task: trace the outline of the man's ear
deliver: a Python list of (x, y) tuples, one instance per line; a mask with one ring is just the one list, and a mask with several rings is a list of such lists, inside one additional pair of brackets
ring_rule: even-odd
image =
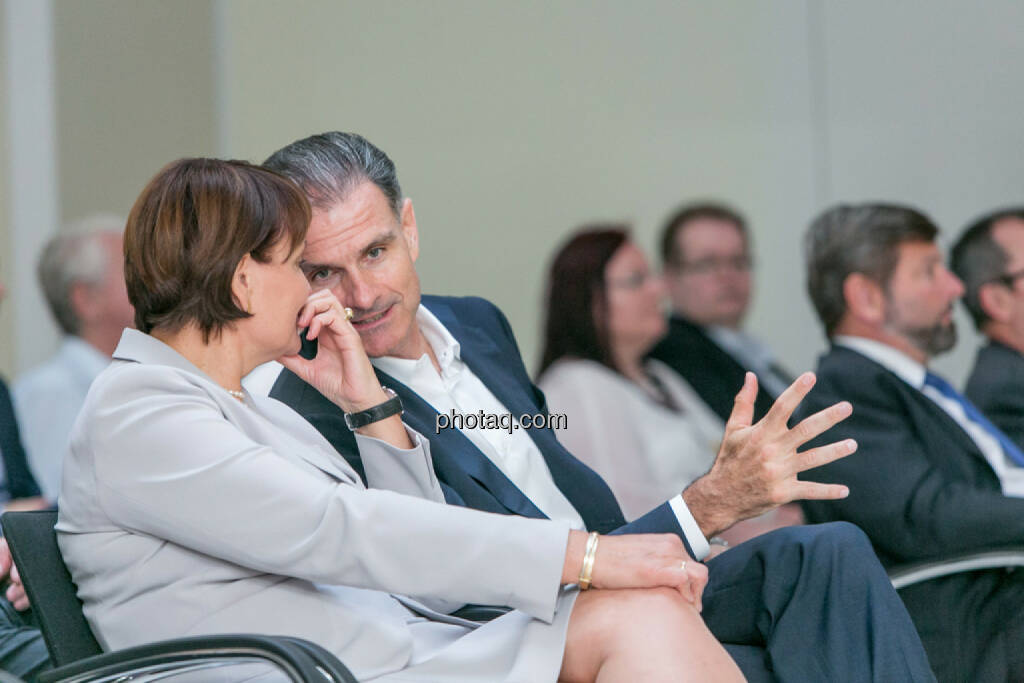
[(988, 318), (999, 323), (1007, 323), (1012, 319), (1013, 295), (1008, 288), (998, 283), (985, 283), (978, 289), (978, 296), (980, 307)]
[(412, 200), (406, 197), (403, 201), (401, 209), (401, 223), (403, 234), (407, 244), (412, 260), (415, 261), (418, 257), (419, 250), (418, 241), (418, 232)]
[(80, 323), (87, 323), (92, 321), (96, 315), (97, 303), (93, 288), (88, 284), (80, 281), (72, 284), (69, 293), (69, 298), (72, 309), (76, 317)]
[(880, 325), (884, 323), (886, 315), (886, 298), (882, 287), (872, 279), (861, 273), (853, 273), (848, 275), (843, 284), (843, 293), (848, 315), (857, 320), (875, 325)]

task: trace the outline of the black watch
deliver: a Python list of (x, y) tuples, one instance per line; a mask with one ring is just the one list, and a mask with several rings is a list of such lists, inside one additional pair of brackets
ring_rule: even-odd
[(344, 419), (347, 426), (352, 431), (403, 412), (402, 402), (398, 395), (391, 389), (387, 387), (382, 387), (383, 392), (389, 396), (388, 400), (366, 410), (352, 413), (344, 413)]

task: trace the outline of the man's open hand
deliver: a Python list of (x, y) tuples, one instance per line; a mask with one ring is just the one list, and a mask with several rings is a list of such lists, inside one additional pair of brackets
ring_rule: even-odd
[(752, 517), (789, 502), (802, 499), (836, 499), (846, 497), (849, 492), (846, 486), (802, 481), (797, 478), (798, 473), (823, 465), (853, 453), (857, 447), (856, 441), (849, 439), (800, 452), (796, 450), (850, 415), (853, 407), (847, 402), (840, 402), (805, 419), (790, 430), (787, 423), (794, 411), (814, 385), (816, 379), (813, 373), (805, 373), (781, 394), (765, 417), (754, 425), (752, 419), (757, 390), (756, 376), (748, 371), (727, 424), (722, 444), (711, 471), (684, 491), (683, 497), (704, 535), (710, 537), (738, 521)]

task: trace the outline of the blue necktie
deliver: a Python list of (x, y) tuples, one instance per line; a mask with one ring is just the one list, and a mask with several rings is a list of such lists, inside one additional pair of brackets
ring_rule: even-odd
[(1017, 465), (1024, 467), (1024, 452), (999, 429), (993, 424), (965, 397), (961, 394), (944, 379), (934, 374), (927, 372), (925, 380), (925, 385), (931, 386), (937, 390), (946, 397), (955, 401), (961, 405), (966, 415), (970, 420), (984, 429), (999, 442), (1006, 456)]

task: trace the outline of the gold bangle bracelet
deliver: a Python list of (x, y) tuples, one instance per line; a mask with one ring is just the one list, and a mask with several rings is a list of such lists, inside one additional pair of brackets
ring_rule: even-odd
[(597, 532), (591, 532), (588, 537), (581, 569), (578, 581), (579, 588), (583, 591), (587, 590), (591, 587), (592, 579), (592, 574), (598, 545), (599, 535)]

